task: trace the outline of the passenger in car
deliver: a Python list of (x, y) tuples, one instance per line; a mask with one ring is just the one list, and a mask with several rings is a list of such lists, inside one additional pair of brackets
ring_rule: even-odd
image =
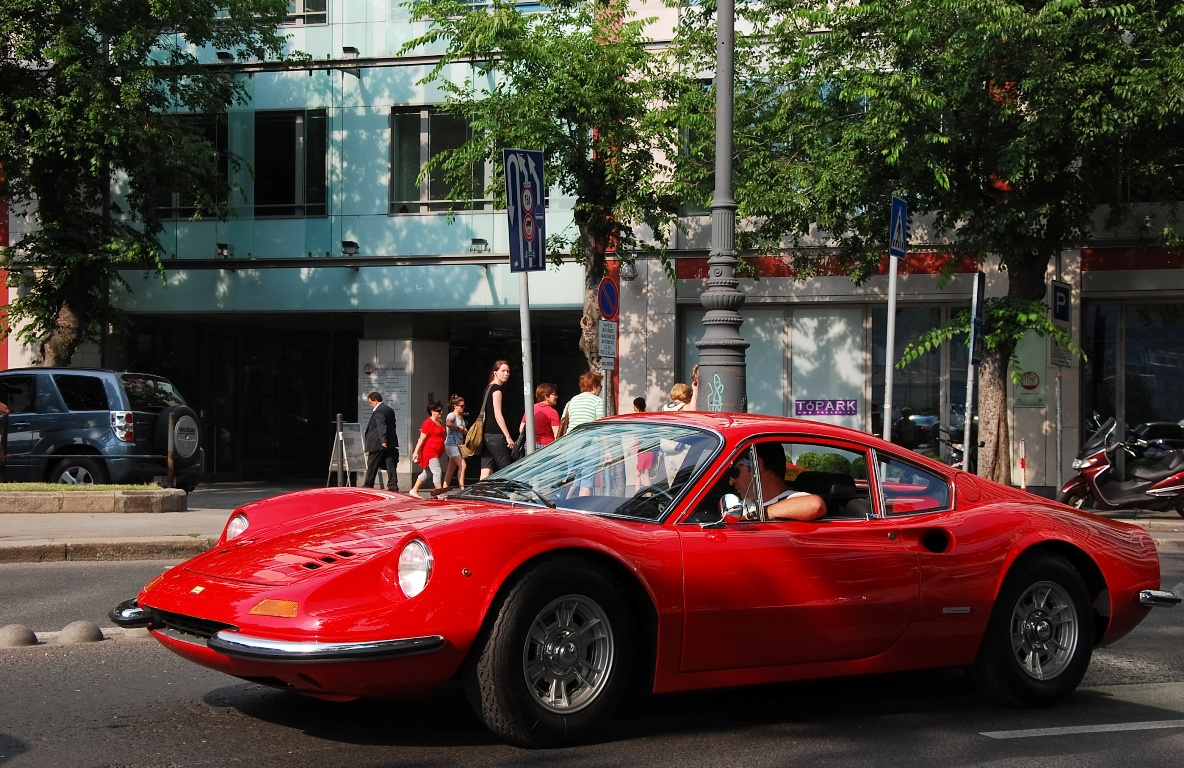
[[(819, 519), (826, 514), (826, 504), (819, 495), (789, 489), (784, 478), (786, 463), (784, 448), (778, 441), (757, 443), (756, 450), (764, 516), (769, 519), (786, 519), (807, 521)], [(730, 472), (730, 482), (743, 499), (754, 500), (757, 485), (749, 457), (745, 455), (735, 462)]]

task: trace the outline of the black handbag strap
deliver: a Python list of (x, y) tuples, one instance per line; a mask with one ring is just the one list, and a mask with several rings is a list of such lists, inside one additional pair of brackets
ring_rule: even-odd
[(491, 381), (485, 392), (482, 405), (477, 417), (484, 421), (485, 417), (485, 410), (487, 406), (490, 394), (493, 385)]

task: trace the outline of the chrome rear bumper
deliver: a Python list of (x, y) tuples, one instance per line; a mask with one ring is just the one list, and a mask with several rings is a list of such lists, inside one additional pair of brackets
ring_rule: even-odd
[(1139, 594), (1139, 601), (1141, 604), (1155, 607), (1162, 606), (1171, 607), (1181, 602), (1181, 597), (1176, 596), (1173, 592), (1162, 590), (1142, 590)]

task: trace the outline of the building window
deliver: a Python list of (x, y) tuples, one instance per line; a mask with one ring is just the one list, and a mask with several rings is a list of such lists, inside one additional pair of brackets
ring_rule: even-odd
[(288, 3), (288, 11), (286, 19), (283, 25), (310, 25), (327, 23), (327, 0), (294, 0)]
[(257, 112), (255, 116), (254, 181), (254, 214), (256, 218), (273, 217), (313, 217), (326, 215), (326, 152), (327, 114), (325, 110)]
[(425, 180), (420, 181), (420, 173), (429, 160), (447, 151), (458, 149), (472, 136), (472, 129), (462, 118), (434, 108), (393, 109), (391, 120), (392, 174), (390, 213), (413, 213), (425, 211), (445, 211), (452, 207), (463, 210), (483, 209), (489, 201), (483, 199), (486, 182), (486, 168), (483, 162), (473, 164), (470, 175), (469, 200), (455, 203), (448, 202), (452, 187), (441, 168), (433, 169)]
[(210, 188), (204, 188), (200, 179), (194, 178), (188, 179), (191, 183), (182, 191), (164, 192), (156, 197), (157, 214), (161, 220), (185, 220), (199, 218), (198, 202), (202, 201), (202, 210), (208, 214), (211, 205), (220, 205), (227, 202), (229, 170), (228, 134), (225, 116), (185, 115), (180, 118), (183, 128), (187, 133), (200, 135), (218, 154), (218, 178)]

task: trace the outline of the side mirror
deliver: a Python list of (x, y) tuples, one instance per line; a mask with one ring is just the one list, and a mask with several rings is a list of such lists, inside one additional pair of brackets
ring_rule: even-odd
[(742, 500), (737, 494), (724, 494), (719, 503), (720, 519), (702, 524), (705, 529), (722, 528), (745, 519), (755, 519), (755, 503)]

